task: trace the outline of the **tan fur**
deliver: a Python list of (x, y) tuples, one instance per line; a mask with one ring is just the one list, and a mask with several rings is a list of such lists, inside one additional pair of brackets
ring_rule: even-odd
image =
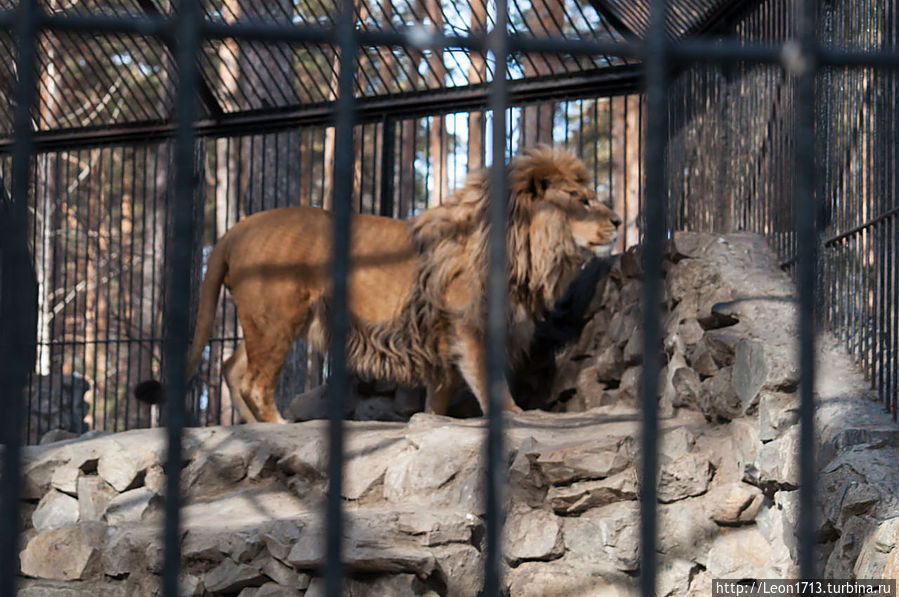
[[(347, 358), (353, 370), (363, 376), (428, 386), (428, 411), (444, 413), (455, 390), (465, 381), (487, 412), (484, 343), (488, 176), (486, 170), (472, 174), (446, 205), (434, 207), (407, 221), (364, 215), (353, 216), (351, 239), (351, 270), (348, 280), (351, 325)], [(211, 254), (201, 292), (196, 330), (188, 358), (188, 376), (196, 371), (211, 330), (221, 284), (234, 295), (245, 339), (224, 365), (225, 377), (234, 400), (245, 404), (244, 415), (247, 420), (282, 421), (272, 399), (275, 385), (291, 345), (298, 336), (304, 336), (316, 350), (328, 349), (327, 325), (331, 277), (332, 215), (309, 206), (264, 211), (243, 219), (224, 235)], [(557, 300), (590, 253), (608, 253), (617, 236), (618, 216), (595, 199), (584, 163), (565, 151), (542, 147), (522, 152), (508, 167), (509, 193), (508, 220), (509, 359), (516, 364), (525, 356), (537, 319)], [(507, 391), (503, 399), (507, 409), (518, 410)]]

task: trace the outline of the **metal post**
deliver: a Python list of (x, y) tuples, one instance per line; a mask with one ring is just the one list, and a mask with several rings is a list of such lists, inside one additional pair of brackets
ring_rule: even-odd
[(661, 263), (663, 246), (667, 227), (667, 192), (664, 170), (668, 101), (667, 79), (666, 8), (666, 0), (653, 0), (646, 44), (645, 71), (647, 126), (645, 184), (646, 202), (644, 208), (643, 265), (644, 269), (643, 322), (644, 339), (641, 396), (642, 409), (641, 466), (641, 594), (645, 597), (654, 597), (656, 584), (657, 498), (656, 477), (658, 465), (658, 380), (660, 368), (661, 335), (659, 317), (659, 307), (661, 300)]
[(36, 330), (36, 284), (31, 268), (31, 259), (26, 242), (28, 194), (33, 143), (31, 111), (35, 97), (36, 43), (40, 12), (35, 0), (22, 0), (16, 10), (17, 59), (16, 66), (18, 81), (15, 92), (16, 102), (14, 117), (15, 144), (13, 153), (12, 198), (11, 212), (0, 216), (0, 324), (4, 327), (0, 339), (0, 389), (5, 410), (3, 421), (3, 485), (0, 499), (0, 597), (16, 596), (16, 578), (19, 568), (21, 441), (23, 392), (28, 373), (34, 369)]
[(171, 256), (172, 272), (170, 298), (167, 305), (167, 327), (169, 331), (165, 344), (167, 411), (166, 425), (168, 444), (165, 507), (163, 593), (166, 597), (177, 597), (181, 550), (181, 500), (180, 473), (182, 465), (182, 435), (185, 422), (185, 403), (187, 384), (185, 370), (190, 310), (192, 246), (194, 235), (194, 192), (196, 184), (193, 123), (196, 119), (195, 113), (197, 82), (199, 77), (198, 66), (200, 7), (197, 0), (182, 0), (179, 4), (173, 32), (176, 45), (176, 63), (178, 71), (176, 108), (174, 224)]
[(488, 403), (486, 453), (487, 461), (486, 506), (486, 561), (484, 594), (489, 597), (499, 595), (501, 586), (502, 535), (504, 508), (505, 471), (503, 460), (503, 393), (505, 386), (505, 358), (507, 326), (506, 237), (507, 201), (505, 156), (506, 140), (506, 109), (508, 102), (507, 63), (508, 50), (507, 21), (507, 0), (495, 0), (495, 24), (488, 36), (487, 46), (495, 61), (494, 78), (490, 85), (490, 105), (493, 116), (492, 141), (492, 166), (490, 176), (487, 290), (487, 332), (486, 339), (488, 385), (487, 390)]
[(800, 479), (799, 552), (800, 574), (803, 579), (815, 578), (815, 501), (816, 483), (814, 382), (815, 378), (815, 298), (817, 251), (817, 212), (815, 200), (815, 137), (814, 120), (816, 61), (815, 50), (816, 0), (803, 0), (800, 4), (798, 27), (800, 51), (796, 65), (797, 105), (795, 139), (795, 161), (797, 189), (796, 219), (798, 250), (797, 274), (800, 304), (799, 315), (800, 367)]
[(337, 31), (337, 43), (340, 51), (335, 143), (337, 148), (335, 161), (333, 189), (334, 231), (333, 296), (332, 300), (330, 357), (331, 367), (329, 382), (330, 397), (329, 458), (328, 472), (329, 486), (326, 510), (327, 522), (326, 566), (325, 575), (327, 597), (340, 597), (342, 593), (343, 570), (342, 557), (342, 542), (344, 525), (342, 505), (342, 480), (344, 457), (343, 413), (350, 387), (346, 364), (346, 342), (349, 324), (347, 292), (347, 278), (349, 267), (352, 189), (353, 180), (355, 103), (354, 86), (356, 63), (354, 0), (341, 0)]
[(389, 217), (394, 216), (394, 183), (396, 140), (396, 120), (392, 118), (383, 118), (382, 123), (382, 150), (380, 200), (379, 215)]

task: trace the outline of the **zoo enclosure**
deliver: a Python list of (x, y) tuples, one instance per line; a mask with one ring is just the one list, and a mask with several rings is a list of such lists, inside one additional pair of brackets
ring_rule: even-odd
[[(863, 346), (886, 346), (883, 333), (896, 324), (889, 292), (874, 295), (880, 281), (888, 289), (896, 287), (889, 249), (874, 269), (874, 248), (885, 247), (895, 229), (890, 210), (877, 212), (872, 202), (859, 220), (846, 197), (847, 190), (877, 198), (877, 189), (890, 191), (892, 154), (877, 151), (878, 145), (869, 131), (880, 130), (881, 139), (893, 141), (890, 126), (873, 126), (889, 118), (885, 110), (876, 119), (870, 96), (855, 96), (835, 105), (846, 108), (830, 122), (840, 132), (854, 131), (847, 143), (845, 135), (825, 136), (819, 124), (818, 151), (835, 158), (823, 180), (831, 182), (817, 186), (812, 158), (815, 152), (815, 67), (823, 66), (818, 95), (828, 92), (821, 82), (846, 76), (847, 86), (834, 84), (829, 90), (839, 96), (851, 83), (864, 89), (875, 88), (873, 75), (858, 65), (897, 66), (899, 59), (893, 54), (894, 6), (880, 12), (872, 4), (825, 4), (819, 16), (812, 1), (794, 4), (784, 2), (702, 4), (698, 14), (690, 0), (672, 5), (671, 20), (662, 19), (662, 2), (654, 2), (652, 11), (638, 1), (623, 9), (621, 2), (594, 3), (602, 23), (609, 22), (608, 38), (585, 40), (579, 35), (567, 41), (509, 36), (505, 21), (509, 16), (502, 1), (495, 13), (495, 27), (485, 26), (488, 35), (449, 33), (421, 44), (421, 30), (408, 29), (405, 22), (392, 31), (368, 30), (348, 9), (339, 20), (318, 19), (314, 26), (256, 22), (206, 22), (189, 1), (177, 13), (143, 2), (138, 12), (127, 6), (119, 12), (88, 6), (83, 12), (59, 11), (54, 4), (38, 11), (36, 3), (24, 2), (3, 13), (0, 23), (17, 35), (10, 35), (8, 47), (16, 47), (17, 71), (8, 77), (10, 95), (15, 94), (15, 136), (7, 140), (6, 151), (12, 151), (6, 166), (7, 179), (12, 181), (13, 217), (4, 216), (3, 322), (24, 326), (28, 307), (10, 290), (10, 280), (24, 280), (23, 246), (6, 239), (23, 240), (25, 207), (32, 187), (36, 212), (41, 184), (51, 188), (59, 176), (40, 178), (42, 156), (74, 151), (81, 144), (110, 149), (114, 144), (133, 149), (130, 144), (175, 136), (171, 149), (167, 141), (162, 155), (170, 150), (175, 156), (157, 160), (162, 175), (148, 182), (145, 168), (143, 185), (157, 189), (173, 182), (174, 196), (165, 195), (165, 231), (173, 230), (172, 294), (161, 297), (158, 309), (166, 309), (170, 327), (167, 330), (168, 379), (174, 395), (181, 395), (185, 382), (179, 368), (187, 336), (191, 264), (199, 259), (189, 249), (200, 228), (190, 225), (199, 214), (198, 185), (195, 182), (203, 161), (198, 152), (190, 126), (194, 123), (200, 136), (237, 135), (243, 125), (258, 131), (328, 118), (330, 102), (337, 101), (338, 128), (333, 132), (340, 147), (352, 146), (352, 74), (340, 68), (335, 85), (339, 90), (321, 105), (308, 110), (273, 110), (261, 105), (228, 118), (226, 113), (199, 120), (194, 111), (192, 90), (197, 90), (207, 110), (214, 107), (193, 59), (204, 50), (196, 33), (202, 29), (203, 36), (214, 40), (246, 39), (258, 42), (266, 38), (297, 43), (339, 42), (343, 66), (352, 66), (355, 43), (387, 44), (424, 51), (420, 46), (461, 47), (508, 56), (509, 49), (551, 51), (590, 56), (618, 55), (644, 60), (646, 78), (646, 207), (644, 229), (647, 281), (646, 299), (651, 304), (658, 299), (658, 259), (669, 213), (672, 224), (683, 227), (752, 228), (769, 234), (785, 256), (785, 266), (793, 268), (801, 284), (803, 575), (812, 577), (813, 509), (810, 506), (814, 488), (811, 380), (813, 379), (813, 315), (817, 223), (825, 227), (833, 221), (846, 226), (825, 240), (824, 247), (849, 245), (831, 266), (831, 275), (852, 271), (869, 289), (859, 293), (854, 285), (846, 293), (835, 276), (831, 284), (831, 297), (843, 302), (838, 306), (822, 301), (822, 313), (840, 313), (847, 321), (853, 309), (887, 316), (879, 334), (863, 321), (851, 340)], [(161, 122), (139, 121), (137, 126), (111, 125), (108, 129), (66, 130), (64, 133), (31, 136), (32, 76), (37, 31), (64, 34), (100, 33), (114, 37), (139, 35), (147, 41), (166, 36), (177, 37), (177, 55), (164, 55), (177, 65), (181, 93), (168, 98), (177, 105), (175, 121), (166, 110)], [(652, 357), (658, 344), (658, 322), (652, 316), (645, 321), (645, 341), (648, 349), (644, 389), (646, 427), (644, 433), (643, 594), (652, 594), (654, 567), (655, 374), (659, 364)], [(727, 138), (726, 154), (668, 153), (671, 200), (666, 208), (662, 167), (666, 138), (651, 133), (669, 130), (670, 149), (680, 141), (693, 148), (703, 123), (736, 126), (749, 123), (754, 101), (775, 108), (761, 135), (763, 152), (749, 144), (752, 135)], [(488, 492), (494, 498), (488, 511), (488, 594), (496, 590), (497, 544), (497, 475), (499, 475), (500, 419), (491, 408)], [(669, 66), (680, 68), (693, 62), (721, 62), (728, 77), (741, 68), (754, 74), (768, 72), (770, 96), (750, 78), (739, 79), (742, 86), (727, 89), (731, 102), (722, 100), (717, 67), (693, 67), (678, 76), (670, 94), (666, 84)], [(833, 44), (840, 36), (824, 37), (825, 45), (819, 48), (812, 24), (821, 17), (821, 24), (868, 22), (848, 40), (871, 31), (871, 23), (886, 23), (883, 34), (870, 38), (873, 47)], [(715, 158), (733, 155), (737, 148), (750, 158), (734, 167), (754, 167), (756, 171), (742, 172), (741, 194), (725, 193), (720, 199), (695, 192), (706, 185), (729, 180)], [(169, 477), (166, 593), (174, 594), (177, 574), (177, 542), (174, 539), (178, 526), (177, 475)], [(602, 65), (603, 77), (587, 85), (606, 94), (633, 91), (640, 72), (634, 65)], [(351, 193), (348, 182), (354, 179), (352, 160), (338, 151), (334, 163), (334, 206), (339, 222), (347, 222)], [(7, 565), (14, 565), (16, 513), (14, 483), (6, 484), (2, 545)], [(511, 84), (498, 76), (479, 91), (477, 106), (490, 101), (493, 113), (505, 113)], [(4, 476), (17, 476), (18, 421), (14, 408), (7, 422)], [(3, 384), (7, 404), (17, 404), (17, 375), (29, 370), (20, 359), (3, 359)], [(185, 423), (180, 401), (170, 401), (170, 458), (176, 468), (181, 425)], [(508, 140), (504, 117), (491, 120), (491, 155), (506, 153)], [(337, 499), (330, 502), (330, 520), (334, 520), (329, 545), (339, 544), (339, 458), (332, 458)], [(338, 552), (329, 551), (329, 586), (333, 595), (339, 590)], [(709, 22), (731, 24), (724, 39), (694, 38), (696, 33), (708, 32)], [(107, 230), (120, 220), (126, 202), (111, 204), (101, 211), (109, 213)], [(831, 208), (819, 213), (813, 200), (816, 189), (821, 198), (832, 192)], [(894, 384), (895, 375), (879, 362), (876, 378)], [(336, 358), (332, 377), (346, 389), (341, 360)], [(9, 331), (4, 334), (4, 357), (14, 354)], [(548, 84), (550, 97), (561, 98), (559, 80)], [(362, 120), (370, 117), (369, 105), (360, 100), (358, 113)], [(621, 67), (632, 66), (629, 84), (621, 84)], [(108, 253), (99, 242), (95, 254), (84, 258), (87, 263)], [(491, 326), (491, 341), (496, 347), (502, 327)], [(340, 427), (335, 416), (334, 436), (339, 455)], [(492, 364), (493, 379), (502, 374), (502, 362)], [(119, 170), (110, 162), (108, 180), (116, 180)], [(391, 176), (381, 176), (379, 190), (390, 187)], [(415, 113), (415, 97), (409, 103), (393, 102)], [(874, 176), (866, 168), (885, 167), (883, 176)], [(31, 218), (32, 235), (36, 237), (38, 218)], [(743, 120), (734, 115), (739, 107), (747, 111)], [(876, 96), (889, 106), (890, 93)], [(381, 138), (389, 138), (391, 127), (382, 128)], [(494, 301), (491, 320), (495, 325), (498, 311)], [(568, 71), (560, 80), (574, 80), (576, 75)], [(345, 273), (345, 261), (339, 258), (337, 270)], [(67, 160), (52, 158), (64, 171)], [(432, 108), (437, 99), (421, 94)], [(784, 39), (798, 37), (799, 42), (781, 44)], [(716, 210), (693, 210), (699, 204)], [(385, 210), (383, 201), (370, 209)], [(784, 170), (784, 165), (795, 164), (795, 170)], [(121, 293), (111, 286), (109, 295)], [(93, 207), (99, 221), (100, 207)], [(880, 226), (888, 231), (874, 234)]]

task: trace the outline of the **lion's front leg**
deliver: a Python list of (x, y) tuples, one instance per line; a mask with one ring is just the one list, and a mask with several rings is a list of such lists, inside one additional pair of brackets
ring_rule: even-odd
[(459, 376), (454, 373), (447, 379), (438, 383), (428, 384), (427, 389), (425, 408), (425, 412), (432, 414), (442, 415), (446, 414), (453, 397), (461, 385), (462, 381)]
[[(484, 415), (488, 415), (487, 392), (488, 383), (486, 347), (480, 333), (471, 329), (462, 329), (457, 335), (458, 345), (454, 347), (458, 369), (476, 397)], [(522, 412), (521, 408), (514, 402), (505, 379), (502, 380), (501, 401), (504, 410), (515, 412)]]

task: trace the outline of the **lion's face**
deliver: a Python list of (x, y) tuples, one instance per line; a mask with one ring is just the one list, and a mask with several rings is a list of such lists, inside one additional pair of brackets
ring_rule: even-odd
[(621, 223), (621, 217), (598, 199), (589, 184), (589, 178), (587, 170), (583, 163), (569, 154), (562, 154), (563, 158), (571, 157), (571, 159), (559, 159), (560, 153), (555, 153), (555, 169), (539, 181), (536, 196), (536, 212), (555, 220), (564, 220), (576, 245), (599, 256), (605, 256), (610, 254), (618, 237), (618, 228)]

